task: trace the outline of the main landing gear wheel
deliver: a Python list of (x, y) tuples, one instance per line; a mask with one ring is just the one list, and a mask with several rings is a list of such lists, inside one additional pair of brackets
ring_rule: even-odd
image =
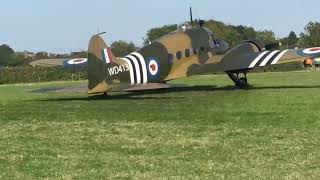
[(236, 86), (240, 89), (245, 89), (245, 90), (249, 89), (250, 86), (248, 82), (246, 73), (242, 73), (244, 74), (244, 77), (239, 78), (239, 73), (227, 72), (227, 73), (230, 78), (235, 84), (235, 86)]

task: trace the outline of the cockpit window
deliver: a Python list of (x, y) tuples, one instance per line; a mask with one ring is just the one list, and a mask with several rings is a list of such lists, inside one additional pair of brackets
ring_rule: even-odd
[(210, 35), (209, 38), (210, 47), (213, 48), (219, 46), (219, 42), (212, 36), (214, 35)]
[(174, 55), (172, 54), (168, 54), (168, 63), (171, 64), (173, 63)]
[(215, 39), (215, 41), (217, 45), (218, 46), (222, 44), (222, 43), (221, 39)]
[(180, 60), (182, 59), (182, 52), (180, 51), (179, 50), (176, 54), (177, 59)]
[(193, 48), (193, 52), (195, 56), (196, 55), (198, 54), (198, 49), (197, 48)]
[(200, 52), (203, 53), (205, 52), (205, 48), (204, 47), (200, 47)]
[(183, 23), (178, 25), (178, 29), (176, 30), (180, 31), (185, 32), (186, 30), (191, 28), (192, 26), (190, 24), (186, 23)]
[(190, 57), (190, 49), (185, 49), (185, 55), (186, 57)]

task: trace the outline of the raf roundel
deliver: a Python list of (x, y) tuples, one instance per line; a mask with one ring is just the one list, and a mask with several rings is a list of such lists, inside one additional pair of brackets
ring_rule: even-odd
[(303, 53), (313, 55), (311, 54), (316, 54), (320, 53), (320, 47), (315, 47), (313, 48), (304, 49), (303, 52)]
[(77, 65), (82, 64), (87, 62), (87, 59), (85, 58), (81, 58), (77, 59), (72, 59), (67, 61), (68, 64), (71, 65)]
[(159, 68), (160, 70), (159, 64), (156, 58), (152, 57), (150, 57), (148, 63), (148, 69), (149, 75), (151, 78), (155, 78), (159, 76)]

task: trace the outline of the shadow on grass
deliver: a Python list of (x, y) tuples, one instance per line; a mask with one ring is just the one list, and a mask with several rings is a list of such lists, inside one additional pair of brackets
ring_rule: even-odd
[[(31, 100), (34, 101), (86, 101), (109, 100), (161, 100), (178, 99), (182, 99), (186, 97), (182, 96), (159, 97), (151, 96), (152, 95), (158, 95), (177, 92), (196, 92), (229, 91), (247, 91), (243, 90), (236, 88), (238, 87), (232, 86), (218, 87), (214, 85), (203, 85), (201, 86), (176, 87), (164, 89), (144, 90), (134, 91), (117, 94), (110, 93), (109, 95), (89, 95), (86, 97), (72, 97), (60, 98), (40, 100)], [(251, 86), (248, 91), (252, 90), (256, 90), (289, 89), (315, 89), (320, 88), (320, 86), (273, 86), (257, 87)]]
[(161, 100), (178, 99), (182, 99), (186, 97), (182, 96), (169, 96), (171, 97), (165, 96), (167, 97), (151, 96), (154, 95), (158, 95), (165, 94), (173, 92), (198, 92), (213, 91), (218, 88), (215, 87), (217, 86), (191, 86), (187, 87), (177, 87), (164, 89), (142, 90), (135, 91), (131, 91), (120, 93), (116, 93), (112, 92), (108, 95), (89, 95), (86, 97), (75, 97), (57, 98), (53, 99), (35, 100), (31, 100), (34, 101), (81, 101), (85, 100), (89, 101), (106, 100)]

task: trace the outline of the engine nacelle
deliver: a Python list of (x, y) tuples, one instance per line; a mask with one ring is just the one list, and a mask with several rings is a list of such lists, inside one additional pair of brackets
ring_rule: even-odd
[(250, 41), (246, 41), (233, 48), (226, 53), (221, 62), (221, 67), (224, 71), (228, 71), (234, 69), (234, 67), (240, 67), (247, 68), (242, 64), (246, 64), (245, 62), (255, 57), (256, 53), (263, 51), (263, 49), (259, 42), (258, 41), (248, 40)]

